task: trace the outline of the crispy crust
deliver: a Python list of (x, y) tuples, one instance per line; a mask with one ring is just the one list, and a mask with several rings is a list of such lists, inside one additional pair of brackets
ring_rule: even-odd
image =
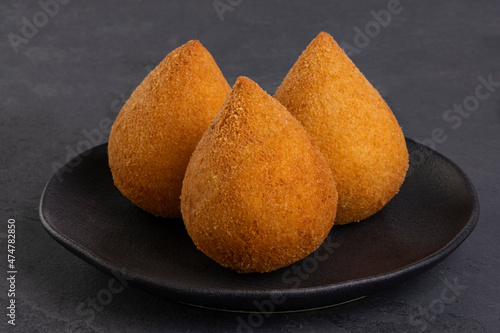
[(336, 181), (339, 198), (339, 205), (335, 224), (343, 224), (361, 220), (375, 213), (384, 207), (398, 191), (404, 180), (408, 165), (408, 152), (402, 131), (396, 119), (388, 106), (377, 91), (368, 81), (329, 34), (322, 31), (310, 44), (291, 69), (278, 89), (275, 96), (301, 123), (310, 135), (313, 143), (317, 145), (330, 165)]
[(193, 153), (186, 172), (181, 195), (181, 209), (186, 229), (198, 248), (207, 255), (222, 265), (242, 273), (271, 271), (291, 264), (305, 257), (318, 248), (330, 231), (335, 217), (337, 202), (337, 195), (332, 173), (324, 158), (316, 147), (312, 145), (308, 135), (295, 118), (277, 101), (267, 94), (253, 81), (244, 77), (239, 77), (231, 93)]
[(229, 86), (211, 55), (197, 40), (193, 40), (174, 50), (148, 75), (132, 94), (120, 112), (113, 126), (110, 134), (108, 150), (109, 162), (115, 184), (122, 193), (138, 206), (155, 215), (166, 217), (180, 217), (180, 196), (183, 176), (191, 155), (197, 143), (230, 92)]

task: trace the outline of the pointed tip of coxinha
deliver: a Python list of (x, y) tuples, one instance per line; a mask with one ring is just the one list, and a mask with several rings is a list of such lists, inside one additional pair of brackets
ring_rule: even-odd
[(252, 90), (254, 89), (259, 90), (265, 93), (256, 82), (247, 77), (243, 76), (239, 76), (236, 81), (233, 87), (233, 91), (246, 90)]
[(338, 52), (344, 55), (348, 58), (344, 51), (343, 50), (329, 33), (324, 32), (320, 32), (311, 42), (306, 49), (306, 51), (315, 51), (319, 48), (324, 48), (330, 51)]
[(348, 60), (347, 56), (343, 50), (329, 33), (324, 32), (320, 32), (309, 44), (303, 52), (301, 56), (298, 61), (302, 58), (306, 58), (310, 56), (314, 56), (318, 57), (326, 55), (331, 56), (345, 56)]
[[(160, 62), (146, 78), (145, 81), (151, 81), (158, 80), (163, 82), (167, 82), (172, 79), (172, 75), (176, 72), (193, 72), (197, 76), (205, 75), (204, 79), (221, 81), (219, 77), (223, 74), (217, 75), (209, 76), (209, 71), (221, 72), (209, 51), (205, 48), (199, 40), (191, 40), (172, 51)], [(229, 92), (230, 87), (224, 79), (224, 82)], [(168, 75), (163, 75), (167, 73)]]
[(336, 41), (334, 39), (329, 33), (322, 31), (316, 36), (310, 44), (317, 44), (328, 43), (332, 43), (335, 45), (337, 45)]
[(249, 78), (244, 76), (241, 76), (237, 78), (232, 90), (230, 96), (238, 96), (238, 99), (243, 100), (249, 99), (253, 101), (260, 101), (264, 100), (265, 102), (273, 104), (274, 107), (279, 105), (280, 109), (284, 107), (276, 100), (261, 88), (256, 82)]
[[(194, 116), (196, 110), (202, 110), (212, 103), (219, 103), (221, 94), (227, 96), (232, 90), (209, 51), (203, 46), (199, 40), (191, 40), (171, 51), (146, 77), (134, 91), (122, 110), (120, 115), (137, 109), (133, 104), (141, 106), (144, 112), (158, 109), (162, 112), (174, 113), (185, 108), (192, 110), (188, 114)], [(169, 103), (172, 107), (166, 108)]]
[(236, 81), (233, 87), (231, 95), (247, 96), (247, 97), (251, 96), (255, 94), (257, 95), (264, 96), (268, 95), (256, 82), (247, 77), (243, 76), (239, 76)]
[(208, 51), (202, 44), (199, 40), (191, 40), (176, 49), (171, 52), (164, 60), (168, 58), (170, 55), (170, 59), (171, 58), (179, 54), (181, 54), (186, 57), (198, 56), (202, 53), (208, 52)]
[[(259, 118), (258, 115), (264, 115), (272, 118), (276, 117), (279, 119), (283, 118), (288, 118), (300, 125), (286, 109), (286, 108), (274, 98), (266, 92), (254, 81), (247, 77), (241, 76), (237, 78), (237, 79), (230, 94), (221, 109), (220, 116), (226, 116), (230, 113), (238, 113), (240, 117), (249, 118)], [(267, 128), (270, 124), (261, 124), (262, 128)]]
[[(277, 90), (274, 97), (287, 106), (281, 98), (288, 98), (282, 96), (293, 91), (295, 96), (290, 96), (293, 98), (300, 98), (300, 90), (305, 90), (309, 92), (315, 87), (320, 87), (316, 92), (320, 91), (322, 86), (327, 85), (339, 86), (344, 85), (352, 91), (356, 90), (361, 94), (369, 93), (378, 96), (381, 103), (386, 104), (380, 97), (379, 94), (367, 80), (361, 72), (337, 43), (331, 35), (325, 32), (320, 32), (310, 43), (297, 60)], [(343, 89), (339, 89), (338, 93), (342, 93)]]
[[(339, 45), (335, 40), (332, 35), (325, 32), (320, 32), (311, 42), (308, 46), (304, 52), (304, 54), (314, 54), (317, 56), (326, 56), (327, 59), (335, 59), (335, 61), (348, 66), (354, 68), (359, 71), (356, 66), (347, 55), (343, 49)], [(340, 66), (337, 63), (336, 66)]]
[(328, 33), (321, 32), (305, 49), (278, 88), (274, 96), (279, 101), (299, 120), (327, 160), (336, 179), (339, 196), (339, 208), (335, 224), (343, 224), (361, 220), (380, 210), (398, 191), (404, 179), (408, 164), (408, 154), (402, 130), (392, 112), (381, 96)]
[(197, 48), (195, 47), (202, 47), (202, 45), (200, 41), (198, 40), (191, 40), (184, 44), (185, 49), (186, 48), (193, 47)]

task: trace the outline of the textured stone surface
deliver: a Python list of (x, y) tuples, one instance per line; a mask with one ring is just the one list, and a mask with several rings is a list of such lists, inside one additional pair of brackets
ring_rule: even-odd
[[(189, 39), (199, 39), (214, 57), (231, 85), (239, 75), (249, 76), (272, 94), (302, 50), (322, 30), (331, 33), (337, 41), (355, 45), (356, 26), (362, 29), (373, 19), (370, 12), (386, 9), (390, 1), (351, 2), (345, 1), (231, 1), (233, 10), (224, 12), (222, 21), (210, 1), (72, 1), (59, 7), (57, 13), (15, 52), (7, 37), (8, 32), (20, 33), (25, 16), (30, 22), (42, 9), (36, 1), (8, 1), (0, 2), (0, 138), (1, 223), (0, 228), (0, 300), (2, 311), (2, 332), (234, 332), (238, 330), (238, 317), (247, 318), (247, 314), (235, 314), (193, 308), (129, 288), (115, 294), (109, 303), (93, 313), (85, 303), (107, 288), (111, 278), (72, 255), (47, 235), (38, 219), (38, 203), (45, 183), (52, 173), (52, 162), (65, 163), (68, 148), (76, 150), (85, 137), (82, 131), (97, 129), (103, 119), (114, 119), (124, 99), (166, 54)], [(500, 182), (498, 171), (500, 160), (500, 87), (493, 87), (494, 91), (467, 117), (448, 123), (442, 118), (447, 109), (473, 95), (480, 76), (500, 82), (500, 8), (495, 0), (479, 1), (430, 2), (401, 0), (398, 13), (352, 59), (387, 100), (408, 137), (420, 140), (430, 139), (435, 128), (441, 128), (448, 137), (435, 148), (457, 163), (473, 180), (480, 198), (481, 214), (478, 226), (461, 247), (442, 263), (424, 274), (388, 291), (342, 306), (302, 313), (276, 314), (265, 318), (255, 332), (499, 332), (500, 216), (498, 209)], [(6, 326), (6, 230), (9, 217), (17, 220), (17, 325)], [(416, 317), (419, 307), (425, 309), (437, 302), (446, 286), (444, 282), (456, 280), (465, 287), (456, 299), (430, 318)]]

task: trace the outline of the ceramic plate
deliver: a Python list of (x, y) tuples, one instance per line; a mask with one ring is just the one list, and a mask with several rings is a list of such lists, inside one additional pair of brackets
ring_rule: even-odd
[(221, 266), (197, 250), (187, 233), (181, 219), (167, 219), (157, 218), (138, 208), (123, 196), (113, 184), (107, 157), (107, 145), (101, 145), (76, 157), (49, 180), (42, 196), (40, 207), (41, 220), (48, 233), (66, 248), (92, 265), (125, 281), (130, 285), (173, 300), (198, 306), (235, 311), (291, 311), (317, 308), (341, 303), (374, 293), (401, 283), (425, 271), (446, 257), (460, 245), (472, 231), (478, 220), (479, 204), (473, 185), (460, 168), (438, 153), (407, 138), (407, 145), (411, 156), (410, 168), (401, 190), (383, 210), (360, 223), (333, 227), (327, 239), (317, 251), (298, 263), (267, 274), (239, 274)]

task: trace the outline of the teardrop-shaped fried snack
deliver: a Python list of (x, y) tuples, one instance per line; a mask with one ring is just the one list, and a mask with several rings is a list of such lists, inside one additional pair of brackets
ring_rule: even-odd
[(335, 217), (337, 202), (337, 195), (332, 173), (326, 161), (317, 148), (311, 144), (309, 136), (296, 119), (277, 101), (265, 92), (253, 81), (245, 77), (239, 77), (230, 95), (197, 146), (190, 160), (183, 183), (181, 202), (182, 215), (187, 230), (198, 249), (217, 262), (240, 273), (267, 272), (281, 268), (302, 259), (317, 249), (329, 233)]
[(183, 177), (190, 157), (198, 142), (219, 110), (231, 89), (211, 55), (197, 40), (193, 40), (174, 50), (154, 69), (134, 91), (118, 115), (110, 134), (108, 149), (109, 163), (115, 184), (124, 196), (143, 209), (157, 216), (170, 217), (180, 217), (180, 197)]
[(393, 113), (377, 91), (368, 81), (328, 33), (321, 32), (310, 44), (291, 69), (277, 90), (275, 97), (299, 120), (311, 137), (312, 142), (319, 147), (329, 164), (337, 184), (339, 203), (335, 224), (344, 224), (364, 219), (382, 209), (397, 193), (404, 180), (408, 165), (408, 153), (403, 133)]

